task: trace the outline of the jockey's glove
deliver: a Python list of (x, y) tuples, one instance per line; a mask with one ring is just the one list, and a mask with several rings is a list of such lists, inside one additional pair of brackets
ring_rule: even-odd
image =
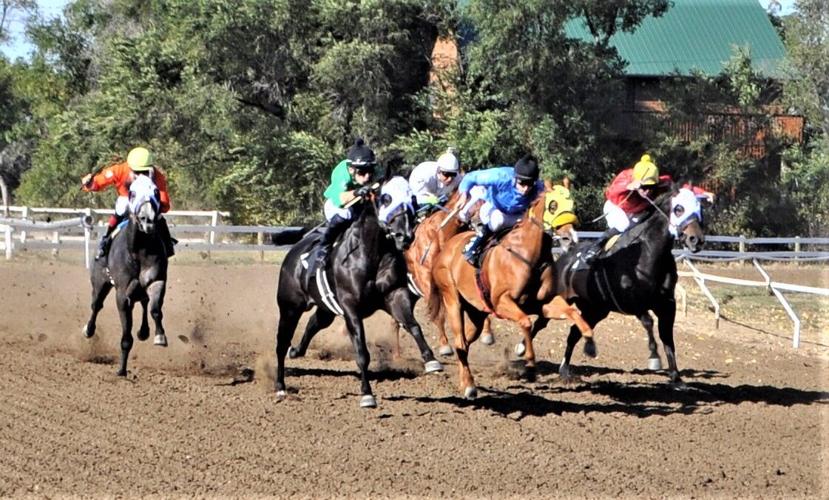
[(370, 192), (371, 194), (371, 186), (365, 185), (367, 186), (362, 186), (354, 191), (354, 193), (355, 197), (359, 197), (362, 198), (366, 197)]

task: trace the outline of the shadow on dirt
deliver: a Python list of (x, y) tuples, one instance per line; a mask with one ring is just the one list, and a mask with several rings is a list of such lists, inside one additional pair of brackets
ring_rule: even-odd
[[(356, 370), (341, 370), (320, 368), (286, 367), (286, 377), (292, 377), (313, 376), (322, 377), (326, 376), (335, 377), (346, 377), (359, 379), (359, 374)], [(407, 369), (386, 368), (379, 370), (369, 370), (369, 379), (377, 382), (387, 381), (408, 380), (416, 378), (422, 374)]]
[[(581, 365), (571, 365), (571, 372), (577, 375), (588, 376), (596, 376), (612, 374), (619, 375), (627, 375), (631, 374), (638, 375), (666, 374), (665, 370), (655, 371), (640, 369), (626, 370), (603, 366)], [(702, 370), (684, 369), (680, 371), (680, 375), (685, 378), (698, 379), (708, 379), (727, 378), (729, 374), (712, 370)], [(538, 361), (536, 370), (538, 375), (554, 375), (558, 373), (560, 364), (546, 361)]]
[[(640, 417), (700, 414), (712, 413), (715, 407), (749, 402), (788, 407), (797, 405), (820, 404), (829, 404), (829, 393), (820, 391), (808, 391), (797, 389), (747, 385), (731, 386), (701, 382), (691, 382), (685, 390), (677, 390), (666, 384), (644, 384), (611, 382), (603, 381), (594, 383), (581, 383), (574, 385), (559, 385), (539, 384), (532, 393), (524, 386), (511, 386), (520, 391), (516, 393), (478, 387), (483, 396), (471, 401), (455, 396), (441, 398), (396, 396), (386, 397), (387, 400), (413, 400), (425, 403), (444, 403), (463, 408), (484, 409), (514, 420), (520, 420), (528, 415), (541, 417), (550, 414), (561, 415), (565, 413), (620, 413)], [(604, 396), (609, 402), (582, 403), (549, 399), (545, 396), (558, 396), (581, 393)]]

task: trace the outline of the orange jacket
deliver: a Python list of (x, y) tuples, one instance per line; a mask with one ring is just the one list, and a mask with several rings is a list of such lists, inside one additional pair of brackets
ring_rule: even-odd
[[(92, 178), (91, 185), (83, 187), (83, 190), (91, 192), (99, 191), (110, 185), (115, 185), (119, 196), (129, 196), (129, 185), (132, 179), (132, 170), (126, 162), (122, 162), (106, 168)], [(171, 206), (166, 177), (160, 169), (154, 168), (152, 172), (152, 179), (159, 191), (159, 200), (162, 213), (168, 212)]]

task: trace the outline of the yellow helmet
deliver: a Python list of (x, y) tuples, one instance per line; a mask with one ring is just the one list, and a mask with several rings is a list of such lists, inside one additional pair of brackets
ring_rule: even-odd
[(640, 161), (635, 164), (633, 171), (633, 180), (637, 180), (641, 182), (642, 185), (655, 185), (658, 183), (659, 175), (658, 167), (653, 163), (650, 155), (645, 154), (641, 157)]
[(154, 159), (152, 154), (145, 147), (137, 147), (130, 151), (127, 158), (127, 162), (132, 171), (141, 172), (149, 171), (154, 165)]

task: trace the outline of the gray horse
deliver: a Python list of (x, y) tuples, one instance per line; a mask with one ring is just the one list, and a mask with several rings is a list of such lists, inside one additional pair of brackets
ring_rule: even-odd
[(127, 359), (133, 344), (132, 329), (132, 313), (135, 302), (140, 302), (142, 306), (142, 323), (137, 333), (138, 340), (147, 340), (150, 331), (147, 315), (148, 307), (155, 323), (154, 345), (166, 347), (167, 341), (162, 322), (162, 307), (166, 289), (168, 259), (162, 239), (156, 229), (156, 223), (160, 214), (157, 189), (148, 177), (141, 175), (130, 186), (129, 217), (113, 240), (109, 255), (96, 260), (91, 271), (92, 296), (91, 317), (83, 329), (84, 336), (90, 339), (95, 333), (97, 316), (110, 290), (116, 288), (116, 300), (122, 327), (120, 367), (117, 374), (125, 377), (127, 373)]

